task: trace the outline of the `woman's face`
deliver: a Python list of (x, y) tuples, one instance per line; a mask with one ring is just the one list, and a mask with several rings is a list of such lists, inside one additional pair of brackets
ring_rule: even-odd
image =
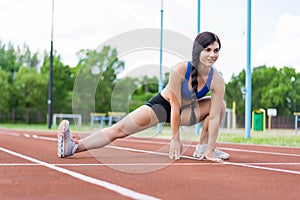
[(200, 54), (200, 56), (199, 61), (200, 59), (200, 64), (208, 67), (212, 66), (217, 60), (219, 56), (219, 45), (217, 41), (215, 41), (215, 42), (208, 46), (204, 49), (202, 51)]

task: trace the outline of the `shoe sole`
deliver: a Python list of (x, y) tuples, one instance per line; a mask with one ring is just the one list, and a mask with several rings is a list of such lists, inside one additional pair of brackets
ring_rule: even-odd
[(229, 156), (224, 157), (222, 156), (216, 156), (219, 158), (223, 160), (225, 160), (229, 159)]
[[(229, 159), (229, 155), (227, 156), (217, 156), (215, 157), (219, 158), (223, 160), (225, 160)], [(201, 153), (200, 155), (195, 153), (193, 155), (194, 158), (199, 158), (203, 155)]]
[(223, 163), (223, 159), (216, 157), (209, 157), (205, 156), (198, 159), (201, 160), (205, 160), (219, 163)]
[(58, 157), (62, 158), (65, 157), (65, 144), (66, 146), (65, 142), (64, 138), (65, 138), (67, 128), (69, 125), (68, 121), (67, 120), (63, 120), (60, 124), (58, 130), (57, 138), (58, 140)]

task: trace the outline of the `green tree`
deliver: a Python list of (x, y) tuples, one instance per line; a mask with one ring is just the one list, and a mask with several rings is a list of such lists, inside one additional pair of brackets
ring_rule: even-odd
[(91, 50), (82, 50), (78, 52), (78, 56), (80, 60), (78, 65), (74, 71), (77, 71), (77, 75), (75, 80), (73, 100), (73, 104), (77, 113), (81, 113), (86, 117), (88, 117), (90, 112), (103, 112), (105, 113), (112, 110), (111, 103), (111, 97), (117, 78), (117, 73), (124, 68), (124, 62), (118, 60), (117, 54), (117, 50), (113, 49), (109, 46), (104, 46), (101, 51)]
[(9, 106), (10, 92), (9, 75), (8, 73), (0, 68), (0, 89), (1, 93), (0, 104), (0, 113), (5, 113), (5, 114), (9, 113), (10, 109)]
[(138, 79), (137, 78), (125, 77), (127, 78), (119, 79), (118, 79), (114, 87), (111, 99), (111, 103), (112, 107), (111, 106), (112, 111), (119, 111), (128, 113), (128, 112), (132, 111), (134, 102), (132, 98), (133, 98), (133, 94), (137, 88), (137, 86), (139, 83)]
[(16, 75), (14, 83), (14, 92), (13, 94), (14, 98), (18, 100), (18, 111), (25, 113), (25, 117), (26, 123), (29, 123), (30, 121), (29, 117), (30, 113), (33, 113), (45, 111), (46, 103), (46, 95), (45, 97), (46, 91), (46, 82), (37, 72), (35, 68), (21, 67)]
[[(271, 108), (276, 108), (278, 112), (278, 115), (292, 115), (295, 106), (297, 109), (297, 103), (299, 106), (299, 96), (297, 93), (300, 81), (300, 77), (299, 73), (296, 73), (294, 68), (285, 67), (278, 69), (275, 67), (267, 67), (265, 65), (254, 68), (252, 74), (252, 109), (257, 109), (262, 108), (266, 109)], [(245, 69), (241, 73), (236, 76), (232, 76), (231, 81), (226, 84), (226, 89), (225, 98), (227, 107), (231, 107), (234, 100), (236, 102), (237, 114), (245, 114), (245, 102), (241, 91), (245, 86)], [(294, 81), (292, 81), (292, 77), (294, 77)]]
[(254, 70), (253, 75), (254, 73), (253, 80), (253, 85), (258, 85), (261, 87), (255, 87), (254, 91), (253, 102), (253, 107), (256, 108), (259, 106), (266, 109), (269, 108), (276, 108), (279, 115), (290, 115), (292, 110), (292, 106), (293, 104), (292, 100), (294, 97), (293, 87), (291, 83), (291, 77), (296, 76), (295, 69), (284, 67), (278, 70), (274, 67), (270, 68), (263, 66)]
[(15, 52), (14, 47), (12, 43), (10, 43), (6, 46), (4, 43), (3, 45), (0, 41), (0, 65), (2, 69), (8, 72), (9, 72), (10, 77), (9, 78), (11, 83), (13, 81), (13, 77), (16, 72), (17, 72), (21, 65), (21, 64), (17, 62), (17, 56)]
[[(71, 113), (72, 111), (72, 90), (74, 82), (74, 75), (72, 71), (68, 65), (64, 65), (61, 61), (61, 57), (59, 56), (54, 55), (53, 58), (53, 76), (52, 99), (52, 112), (55, 113)], [(47, 80), (47, 87), (49, 84), (49, 78), (50, 60), (49, 56), (45, 52), (43, 64), (41, 70), (42, 75), (45, 80)], [(45, 90), (47, 91), (46, 96), (48, 99), (48, 88)]]
[(225, 92), (225, 96), (226, 106), (228, 107), (232, 107), (232, 103), (235, 102), (236, 102), (236, 110), (237, 114), (241, 115), (245, 113), (245, 108), (244, 95), (242, 92), (245, 87), (245, 77), (246, 73), (244, 69), (242, 72), (241, 72), (236, 76), (232, 76), (230, 82), (226, 84)]
[(24, 66), (32, 68), (37, 68), (40, 62), (39, 58), (38, 57), (38, 52), (32, 53), (28, 45), (24, 44), (23, 47), (24, 48), (17, 47), (16, 53), (16, 57), (17, 63), (18, 63), (22, 66)]
[(23, 66), (37, 68), (40, 61), (39, 61), (38, 57), (38, 53), (32, 53), (30, 50), (28, 45), (24, 44), (23, 48), (17, 47), (17, 51), (12, 43), (10, 43), (7, 45), (3, 44), (0, 40), (0, 67), (4, 70), (8, 72), (9, 72), (9, 76), (10, 82), (13, 82), (13, 78), (14, 76), (18, 71), (21, 66)]
[[(103, 59), (104, 65), (101, 66), (102, 69), (100, 74), (100, 81), (98, 82), (98, 86), (96, 92), (96, 110), (98, 110), (102, 112), (112, 111), (111, 98), (117, 79), (117, 75), (120, 70), (124, 68), (124, 62), (118, 60), (117, 54), (117, 50), (115, 49), (111, 49), (111, 47), (107, 46), (105, 46), (100, 53), (100, 57), (105, 58)], [(119, 106), (118, 110), (113, 110), (116, 111), (126, 111), (123, 108)]]

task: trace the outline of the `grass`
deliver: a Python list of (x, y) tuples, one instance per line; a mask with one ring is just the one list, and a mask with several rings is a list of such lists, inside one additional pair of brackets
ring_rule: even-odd
[(4, 123), (0, 123), (0, 128), (17, 129), (34, 130), (48, 130), (48, 128), (46, 124), (12, 124)]
[[(251, 132), (251, 138), (246, 140), (243, 128), (238, 130), (221, 130), (218, 138), (218, 142), (223, 143), (229, 143), (252, 144), (257, 144), (277, 146), (296, 147), (300, 147), (300, 130), (297, 135), (293, 129), (284, 129), (276, 130), (278, 129), (267, 130), (264, 132)], [(136, 137), (143, 137), (147, 138), (152, 137), (167, 138), (171, 138), (171, 134), (170, 127), (166, 126), (163, 130), (161, 134), (156, 134), (156, 127), (151, 128), (139, 133), (135, 134)], [(49, 130), (46, 124), (39, 124), (41, 125), (33, 124), (0, 124), (0, 128), (18, 129), (33, 130)], [(188, 128), (183, 128), (181, 136), (182, 140), (197, 141), (199, 140), (199, 136), (195, 136), (193, 127)], [(71, 130), (81, 132), (89, 132), (91, 133), (98, 129), (97, 127), (91, 128), (88, 124), (84, 125), (78, 129), (73, 125), (71, 123)], [(54, 131), (58, 128), (53, 126), (52, 131)]]
[(244, 134), (239, 134), (241, 133), (235, 134), (227, 134), (225, 133), (220, 135), (218, 139), (218, 142), (228, 143), (232, 143), (253, 144), (268, 145), (277, 146), (296, 147), (300, 147), (300, 135), (293, 135), (285, 134), (287, 135), (282, 134), (270, 133), (263, 133), (255, 134), (257, 133), (252, 133), (250, 139), (246, 139)]

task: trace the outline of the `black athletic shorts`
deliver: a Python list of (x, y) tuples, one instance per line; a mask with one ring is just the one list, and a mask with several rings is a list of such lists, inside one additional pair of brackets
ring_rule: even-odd
[(170, 119), (171, 107), (170, 103), (165, 99), (162, 97), (160, 93), (158, 93), (158, 94), (150, 99), (146, 104), (147, 105), (152, 108), (154, 112), (155, 112), (157, 117), (160, 123), (161, 122), (165, 122), (170, 123)]

